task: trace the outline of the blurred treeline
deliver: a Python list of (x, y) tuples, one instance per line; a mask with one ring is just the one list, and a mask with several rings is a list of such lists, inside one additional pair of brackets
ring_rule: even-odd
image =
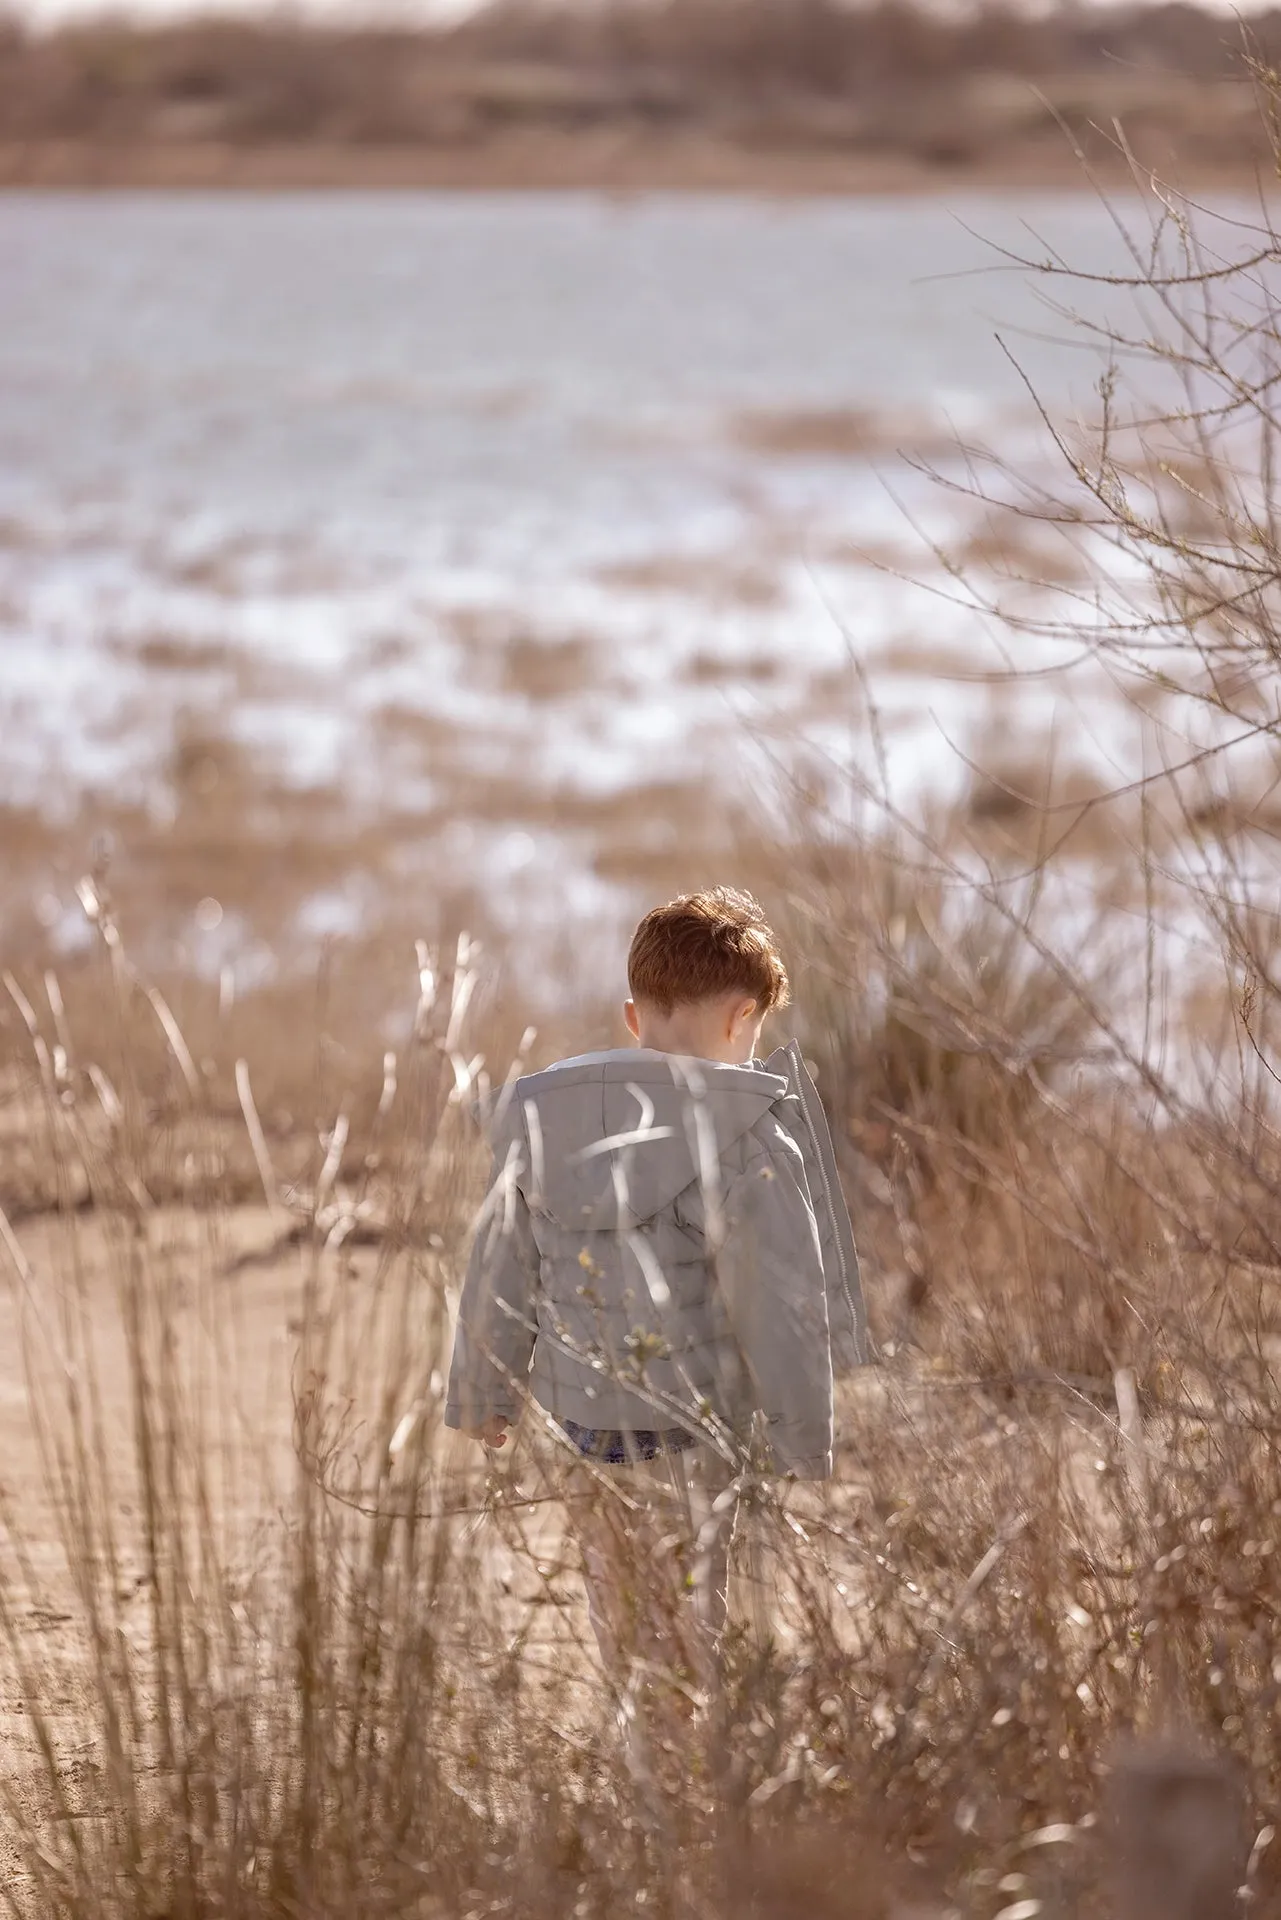
[(832, 0), (633, 0), (590, 7), (502, 0), (460, 23), (424, 27), (206, 18), (143, 26), (104, 18), (40, 33), (12, 19), (0, 25), (0, 142), (282, 143), (462, 150), (530, 130), (580, 135), (611, 129), (658, 137), (707, 136), (746, 148), (908, 155), (927, 164), (962, 165), (1002, 148), (1071, 137), (1094, 153), (1108, 150), (1120, 118), (1129, 137), (1198, 165), (1231, 166), (1264, 156), (1265, 142), (1253, 82), (1281, 53), (1281, 11), (1248, 21), (1183, 5), (1062, 7), (1047, 16), (987, 3), (962, 15), (936, 13), (905, 0), (849, 8)]

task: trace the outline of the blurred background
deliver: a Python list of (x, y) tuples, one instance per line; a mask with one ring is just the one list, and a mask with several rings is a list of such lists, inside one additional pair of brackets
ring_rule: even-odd
[[(627, 918), (658, 894), (755, 871), (755, 851), (793, 831), (792, 809), (874, 777), (896, 802), (1012, 832), (1031, 768), (1087, 801), (1132, 769), (1136, 716), (1097, 670), (983, 612), (985, 598), (1028, 615), (1044, 588), (1077, 590), (1082, 560), (1000, 502), (1055, 455), (1039, 407), (1070, 408), (1100, 371), (1033, 267), (1064, 260), (1096, 277), (1126, 266), (1131, 164), (1171, 170), (1230, 217), (1271, 161), (1238, 20), (1187, 6), (925, 7), (816, 0), (516, 0), (465, 11), (198, 14), (153, 0), (126, 19), (39, 0), (0, 22), (0, 800), (4, 850), (0, 946), (8, 963), (70, 963), (93, 942), (75, 886), (92, 873), (146, 964), (235, 996), (288, 984), (335, 948), (406, 971), (414, 937), (451, 942), (464, 927), (520, 962), (522, 1007), (565, 1014), (613, 990)], [(1077, 317), (1108, 318), (1109, 288), (1073, 287)], [(1281, 44), (1281, 15), (1248, 23), (1254, 58)]]

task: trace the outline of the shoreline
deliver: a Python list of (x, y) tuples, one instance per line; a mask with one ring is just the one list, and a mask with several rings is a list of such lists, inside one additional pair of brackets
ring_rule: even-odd
[(1178, 167), (1173, 154), (1147, 168), (1132, 167), (1121, 158), (1085, 163), (1063, 140), (997, 145), (990, 155), (944, 163), (901, 153), (794, 147), (754, 148), (711, 138), (640, 138), (617, 134), (529, 134), (467, 146), (368, 146), (334, 142), (240, 144), (218, 141), (58, 141), (0, 142), (0, 191), (93, 192), (97, 191), (256, 192), (428, 191), (470, 193), (579, 192), (626, 196), (659, 193), (749, 194), (781, 197), (912, 197), (972, 191), (1014, 194), (1145, 188), (1154, 176), (1186, 193), (1258, 191), (1263, 177), (1259, 165)]

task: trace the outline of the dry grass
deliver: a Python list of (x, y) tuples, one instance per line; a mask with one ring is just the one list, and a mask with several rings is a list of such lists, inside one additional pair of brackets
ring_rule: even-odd
[(690, 683), (697, 686), (716, 686), (736, 689), (740, 687), (767, 687), (779, 680), (784, 670), (783, 662), (775, 655), (768, 653), (750, 654), (745, 657), (730, 657), (701, 648), (690, 657), (685, 676)]
[[(171, 982), (162, 1002), (127, 970), (112, 930), (66, 993), (37, 975), (10, 997), (5, 1139), (27, 1156), (22, 1220), (9, 1228), (0, 1609), (11, 1746), (0, 1784), (13, 1913), (99, 1916), (555, 1913), (742, 1912), (746, 1860), (754, 1914), (901, 1913), (925, 1899), (985, 1919), (1013, 1898), (1079, 1903), (1098, 1878), (1092, 1831), (1099, 1761), (1118, 1731), (1183, 1715), (1240, 1758), (1260, 1808), (1278, 1785), (1271, 1548), (1278, 1499), (1273, 1428), (1281, 1256), (1268, 1227), (1280, 1169), (1253, 1102), (1219, 1116), (1160, 1087), (1160, 1118), (1130, 1091), (1107, 1026), (1105, 987), (1039, 952), (1036, 917), (1012, 921), (978, 889), (925, 881), (909, 844), (850, 842), (811, 810), (771, 865), (799, 971), (799, 1019), (832, 1109), (865, 1259), (882, 1364), (842, 1386), (838, 1480), (778, 1504), (767, 1482), (754, 1495), (770, 1633), (744, 1629), (729, 1647), (723, 1745), (713, 1723), (659, 1768), (665, 1827), (622, 1759), (590, 1649), (553, 1460), (531, 1420), (514, 1459), (486, 1488), (438, 1427), (450, 1299), (482, 1170), (452, 1088), (480, 1048), (501, 1065), (518, 1043), (518, 1008), (469, 994), (467, 952), (431, 956), (438, 987), (417, 1006), (407, 952), (386, 975), (383, 1008), (334, 967), (309, 1002), (283, 993), (242, 1027), (209, 986)], [(1253, 1869), (1260, 1912), (1278, 1910), (1265, 1851)], [(398, 1004), (402, 1037), (390, 1062), (376, 1036)], [(1138, 1429), (1116, 1382), (1134, 1377)]]
[[(1129, 859), (1142, 823), (1132, 797), (1120, 797), (1097, 769), (1056, 764), (1052, 758), (1015, 757), (992, 741), (973, 747), (973, 766), (963, 806), (975, 843), (1006, 859), (1019, 855), (1032, 864), (1062, 854), (1094, 863)], [(1157, 837), (1148, 825), (1149, 848)]]
[(612, 563), (598, 571), (596, 578), (607, 587), (629, 593), (684, 596), (723, 606), (735, 606), (747, 609), (769, 609), (779, 605), (783, 595), (776, 571), (744, 560), (741, 554), (680, 554), (668, 553)]
[(149, 673), (182, 675), (231, 674), (241, 664), (236, 653), (221, 642), (204, 640), (180, 639), (165, 633), (156, 633), (116, 644), (111, 650), (130, 663), (135, 663)]
[(819, 408), (775, 411), (759, 410), (740, 413), (731, 424), (732, 439), (753, 452), (775, 457), (844, 459), (891, 455), (910, 449), (922, 456), (931, 451), (936, 455), (953, 451), (954, 439), (923, 423), (906, 418), (898, 422), (874, 411), (855, 408)]
[(555, 702), (599, 684), (602, 670), (599, 643), (586, 634), (554, 635), (528, 631), (510, 614), (467, 609), (454, 612), (449, 623), (478, 669), (479, 680), (531, 704)]

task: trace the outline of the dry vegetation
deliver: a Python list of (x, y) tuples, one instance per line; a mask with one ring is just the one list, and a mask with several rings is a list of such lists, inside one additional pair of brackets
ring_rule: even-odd
[[(1182, 381), (1181, 402), (1154, 425), (1141, 364), (1130, 410), (1115, 376), (1065, 449), (1064, 489), (1027, 502), (1044, 525), (1115, 542), (1132, 561), (1124, 606), (1099, 594), (1090, 635), (1116, 674), (1180, 706), (1185, 756), (1130, 798), (1115, 889), (1069, 926), (1053, 891), (1058, 814), (1016, 772), (964, 820), (933, 826), (895, 810), (881, 786), (813, 766), (794, 778), (786, 827), (736, 846), (736, 869), (769, 896), (798, 965), (798, 1028), (821, 1073), (866, 1262), (879, 1364), (842, 1384), (839, 1471), (832, 1487), (783, 1490), (743, 1469), (752, 1548), (720, 1698), (696, 1704), (684, 1739), (641, 1778), (618, 1742), (615, 1707), (588, 1647), (551, 1436), (529, 1415), (515, 1457), (484, 1483), (439, 1427), (449, 1307), (482, 1175), (464, 1104), (485, 1073), (600, 1033), (598, 1013), (574, 1020), (571, 958), (560, 975), (566, 1031), (528, 1036), (519, 970), (499, 990), (443, 908), (415, 952), (406, 908), (389, 911), (381, 936), (329, 957), (310, 995), (286, 972), (235, 999), (191, 971), (160, 981), (130, 960), (131, 920), (100, 869), (81, 892), (92, 944), (67, 963), (28, 930), (0, 1003), (0, 1253), (5, 1279), (0, 1412), (0, 1803), (10, 1912), (112, 1920), (751, 1913), (760, 1920), (943, 1911), (989, 1920), (1102, 1910), (1095, 1814), (1120, 1733), (1180, 1726), (1238, 1768), (1248, 1818), (1223, 1846), (1227, 1901), (1173, 1892), (1150, 1912), (1227, 1913), (1240, 1883), (1261, 1916), (1281, 1912), (1271, 1816), (1281, 1789), (1278, 1585), (1281, 1164), (1277, 1141), (1275, 848), (1257, 808), (1231, 812), (1275, 750), (1281, 544), (1270, 488), (1277, 341), (1267, 232), (1231, 277), (1160, 217), (1134, 268), (1141, 290), (1187, 324), (1130, 344)], [(272, 830), (217, 809), (240, 789), (205, 740), (175, 760), (173, 839), (137, 823), (170, 888), (235, 897), (238, 861), (278, 855), (277, 884), (305, 889), (313, 850), (280, 796)], [(683, 789), (667, 805), (691, 837), (639, 871), (673, 885), (713, 856)], [(1187, 1760), (1180, 1809), (1226, 1778)], [(54, 861), (53, 829), (27, 847), (33, 872)], [(1069, 817), (1099, 812), (1097, 793), (1074, 791)], [(1195, 473), (1198, 534), (1181, 505)], [(1176, 911), (1198, 940), (1170, 942)]]
[[(1218, 1112), (1134, 1058), (1106, 1012), (1108, 981), (1071, 970), (1024, 915), (907, 840), (858, 843), (810, 810), (791, 844), (758, 858), (804, 963), (799, 1019), (836, 1117), (871, 1288), (881, 1364), (842, 1385), (838, 1482), (788, 1496), (748, 1479), (757, 1551), (719, 1707), (657, 1765), (658, 1792), (625, 1764), (587, 1638), (552, 1446), (531, 1416), (516, 1455), (487, 1485), (439, 1429), (448, 1308), (482, 1171), (457, 1091), (513, 1050), (467, 947), (419, 954), (420, 992), (400, 991), (404, 1039), (388, 1051), (366, 1010), (340, 1052), (341, 972), (316, 1004), (278, 999), (255, 1030), (190, 982), (187, 1026), (130, 963), (105, 898), (89, 894), (98, 946), (79, 968), (5, 983), (6, 1268), (0, 1612), (6, 1757), (0, 1777), (11, 1911), (23, 1915), (601, 1913), (742, 1911), (745, 1871), (759, 1915), (886, 1913), (925, 1898), (984, 1918), (1023, 1899), (1088, 1911), (1099, 1869), (1092, 1826), (1103, 1763), (1119, 1730), (1185, 1719), (1244, 1764), (1258, 1833), (1278, 1780), (1276, 1602), (1277, 1165), (1262, 1071)], [(1277, 1910), (1270, 1853), (1250, 1867), (1261, 1913)]]
[[(1246, 179), (1268, 159), (1240, 34), (1217, 13), (1180, 5), (1032, 15), (991, 2), (974, 12), (938, 13), (903, 0), (850, 9), (833, 0), (631, 0), (588, 9), (500, 0), (461, 25), (431, 31), (208, 19), (162, 27), (130, 27), (108, 19), (37, 36), (12, 21), (0, 34), (0, 155), (9, 180), (367, 183), (812, 186), (896, 185), (958, 172), (1009, 180), (1072, 179), (1071, 140), (1101, 158), (1114, 157), (1118, 118), (1148, 165)], [(1266, 68), (1279, 35), (1274, 15), (1252, 17), (1248, 43)]]

